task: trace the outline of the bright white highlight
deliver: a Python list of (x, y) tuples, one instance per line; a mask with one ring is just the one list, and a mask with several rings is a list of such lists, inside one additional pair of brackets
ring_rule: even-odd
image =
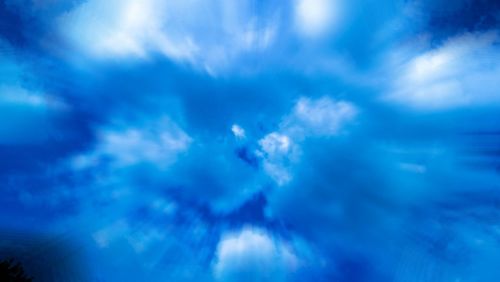
[(162, 30), (165, 5), (162, 1), (154, 0), (135, 1), (131, 0), (125, 0), (97, 1), (93, 0), (83, 4), (61, 18), (60, 22), (64, 32), (71, 41), (95, 57), (135, 57), (146, 58), (149, 51), (156, 50), (176, 60), (185, 60), (192, 57), (197, 48), (188, 36), (181, 38), (172, 38), (166, 37)]
[(393, 85), (393, 90), (386, 98), (391, 101), (419, 110), (442, 110), (500, 101), (500, 97), (496, 85), (500, 76), (500, 62), (491, 58), (499, 58), (500, 52), (493, 46), (499, 42), (496, 34), (468, 35), (452, 38), (440, 47), (414, 57), (397, 70), (399, 75)]
[(276, 19), (261, 19), (251, 8), (253, 4), (250, 0), (236, 1), (221, 1), (174, 0), (170, 1), (154, 0), (111, 0), (107, 1), (89, 0), (58, 19), (62, 35), (77, 49), (92, 58), (105, 59), (148, 59), (151, 55), (160, 54), (178, 62), (186, 62), (212, 74), (216, 69), (224, 67), (244, 53), (264, 50), (274, 43), (277, 27)]
[(295, 255), (288, 246), (281, 241), (273, 238), (265, 231), (257, 229), (246, 228), (238, 233), (228, 234), (219, 242), (217, 249), (217, 257), (213, 269), (215, 277), (219, 281), (242, 281), (243, 276), (245, 281), (285, 281), (288, 273), (294, 270), (297, 265), (297, 259)]
[(331, 28), (338, 13), (335, 10), (338, 5), (334, 7), (335, 1), (331, 0), (297, 0), (295, 6), (295, 21), (298, 31), (305, 36), (314, 37), (320, 36), (327, 32)]
[(240, 125), (235, 124), (233, 126), (232, 124), (231, 130), (235, 137), (239, 139), (244, 139), (246, 137), (244, 129), (239, 126)]
[(105, 130), (100, 133), (99, 142), (94, 150), (90, 153), (78, 156), (73, 161), (73, 166), (77, 169), (95, 165), (103, 158), (111, 158), (113, 166), (120, 167), (124, 167), (134, 165), (140, 163), (151, 163), (160, 168), (166, 168), (176, 160), (178, 155), (187, 150), (192, 140), (188, 135), (168, 119), (166, 118), (152, 125), (141, 128), (128, 128), (120, 130)]

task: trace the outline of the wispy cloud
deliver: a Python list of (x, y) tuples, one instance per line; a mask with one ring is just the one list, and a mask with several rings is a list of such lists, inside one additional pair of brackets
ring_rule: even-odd
[(198, 1), (167, 1), (148, 0), (140, 3), (128, 1), (110, 1), (106, 2), (94, 1), (84, 2), (71, 11), (61, 16), (59, 20), (60, 29), (71, 45), (93, 57), (104, 59), (124, 59), (131, 58), (146, 59), (159, 54), (181, 63), (188, 63), (199, 69), (213, 73), (235, 62), (240, 54), (266, 49), (273, 43), (277, 30), (277, 23), (272, 19), (263, 19), (251, 9), (251, 1), (244, 1), (232, 4), (213, 1), (205, 3)]
[(215, 276), (218, 281), (252, 281), (256, 280), (263, 281), (286, 281), (289, 274), (294, 272), (298, 266), (299, 260), (294, 253), (291, 247), (282, 241), (271, 237), (268, 233), (260, 229), (247, 227), (239, 232), (226, 234), (221, 240), (218, 245), (216, 259), (213, 269)]
[(396, 77), (392, 92), (387, 95), (387, 99), (419, 110), (440, 110), (496, 103), (500, 101), (500, 96), (494, 86), (500, 73), (500, 65), (493, 59), (499, 56), (500, 52), (496, 46), (498, 42), (498, 35), (494, 32), (480, 34), (467, 34), (448, 39), (438, 47), (412, 57), (401, 66), (395, 66)]
[(81, 251), (89, 281), (407, 281), (422, 280), (498, 281), (499, 227), (499, 115), (499, 4), (493, 1), (400, 0), (396, 1), (326, 0), (263, 1), (253, 0), (132, 0), (0, 1), (0, 229), (17, 229), (54, 236), (70, 236)]

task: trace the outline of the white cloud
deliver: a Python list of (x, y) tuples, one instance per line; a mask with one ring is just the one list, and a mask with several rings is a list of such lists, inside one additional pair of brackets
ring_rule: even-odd
[(291, 116), (285, 122), (286, 131), (290, 132), (295, 135), (299, 134), (325, 136), (329, 136), (338, 134), (345, 123), (353, 119), (357, 114), (358, 110), (351, 103), (343, 101), (335, 101), (327, 97), (323, 97), (316, 100), (312, 100), (308, 98), (301, 98), (296, 104)]
[(267, 174), (279, 185), (284, 185), (292, 179), (287, 167), (290, 162), (296, 159), (299, 153), (298, 148), (287, 135), (284, 135), (277, 132), (273, 132), (268, 134), (258, 141), (260, 148), (257, 152), (257, 155), (263, 158), (263, 167)]
[(146, 57), (150, 51), (155, 50), (177, 60), (190, 59), (198, 49), (189, 36), (184, 37), (168, 38), (162, 31), (165, 18), (164, 12), (166, 7), (164, 2), (156, 0), (146, 0), (142, 1), (124, 0), (99, 1), (93, 0), (84, 3), (61, 18), (60, 23), (63, 29), (63, 33), (74, 43), (93, 56), (100, 57)]
[(174, 0), (170, 1), (152, 0), (135, 1), (131, 0), (113, 0), (107, 1), (91, 0), (82, 4), (60, 18), (59, 23), (63, 34), (72, 44), (92, 57), (101, 58), (146, 58), (153, 54), (161, 54), (180, 62), (186, 62), (211, 72), (238, 57), (239, 53), (264, 49), (271, 45), (276, 34), (276, 21), (260, 19), (257, 13), (251, 9), (251, 1), (224, 1)]
[(401, 66), (395, 68), (396, 79), (393, 84), (393, 90), (385, 98), (390, 101), (411, 107), (420, 110), (438, 110), (449, 109), (500, 101), (500, 93), (497, 89), (498, 77), (500, 77), (500, 63), (492, 58), (500, 58), (500, 49), (494, 46), (499, 42), (498, 35), (493, 33), (469, 34), (452, 38), (439, 47), (413, 57)]
[(331, 0), (297, 0), (295, 4), (295, 22), (298, 32), (303, 35), (310, 37), (317, 37), (322, 35), (329, 31), (338, 19), (339, 13), (338, 11), (339, 7), (337, 1)]
[(110, 158), (114, 166), (119, 167), (124, 167), (141, 163), (151, 163), (155, 165), (159, 168), (165, 168), (174, 162), (179, 154), (187, 150), (191, 142), (191, 138), (175, 124), (167, 118), (164, 118), (159, 121), (144, 127), (138, 128), (133, 127), (116, 130), (114, 129), (106, 129), (100, 132), (98, 143), (93, 151), (87, 154), (81, 155), (74, 158), (73, 162), (74, 168), (82, 168), (97, 164), (103, 158)]
[(314, 137), (328, 137), (337, 135), (341, 133), (345, 124), (353, 120), (358, 112), (357, 108), (351, 103), (344, 101), (335, 101), (328, 97), (323, 97), (315, 100), (304, 97), (298, 100), (290, 114), (286, 115), (281, 123), (278, 131), (269, 133), (257, 142), (260, 148), (257, 152), (257, 155), (262, 158), (264, 171), (279, 185), (284, 185), (292, 180), (292, 175), (290, 171), (291, 166), (298, 162), (301, 153), (300, 144), (304, 139)]
[(237, 124), (233, 124), (231, 128), (231, 130), (235, 137), (239, 139), (244, 139), (246, 137), (245, 134), (245, 130), (238, 125)]
[(271, 237), (268, 233), (263, 230), (250, 228), (248, 227), (237, 233), (228, 234), (222, 238), (218, 245), (216, 260), (213, 267), (215, 277), (219, 281), (286, 281), (287, 275), (296, 270), (298, 263), (298, 259), (290, 247), (282, 241)]
[(259, 144), (264, 152), (269, 156), (285, 155), (290, 151), (291, 147), (291, 139), (287, 136), (274, 132), (265, 136), (263, 139), (259, 140)]
[(288, 167), (281, 162), (276, 160), (272, 160), (266, 159), (263, 162), (263, 167), (266, 173), (280, 186), (284, 185), (291, 181), (292, 180), (292, 176), (290, 171)]

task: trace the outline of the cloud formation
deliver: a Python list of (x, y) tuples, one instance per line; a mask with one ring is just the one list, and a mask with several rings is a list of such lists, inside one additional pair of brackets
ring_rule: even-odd
[(218, 281), (286, 281), (287, 276), (294, 271), (298, 264), (298, 260), (290, 247), (283, 243), (270, 237), (271, 236), (262, 230), (248, 227), (237, 233), (225, 235), (219, 243), (217, 249), (217, 257), (214, 266), (214, 270), (215, 276)]
[(295, 12), (295, 23), (297, 26), (297, 30), (302, 34), (308, 37), (316, 37), (321, 36), (328, 32), (336, 22), (340, 16), (339, 5), (339, 1), (314, 0), (310, 1), (298, 0), (300, 1), (295, 1), (294, 14)]
[(138, 128), (130, 127), (115, 129), (106, 129), (99, 133), (99, 142), (93, 151), (83, 155), (77, 156), (74, 160), (74, 164), (77, 169), (84, 168), (98, 164), (104, 160), (109, 159), (114, 167), (124, 167), (131, 166), (142, 163), (150, 163), (160, 168), (165, 168), (174, 162), (179, 154), (187, 150), (192, 141), (190, 137), (168, 118), (164, 117), (156, 121), (151, 121), (146, 125), (142, 125)]
[(498, 64), (492, 58), (499, 57), (498, 50), (494, 46), (498, 44), (498, 35), (494, 32), (480, 34), (467, 34), (450, 38), (437, 48), (411, 58), (398, 69), (401, 75), (395, 80), (393, 92), (388, 95), (388, 99), (418, 110), (443, 110), (474, 105), (485, 105), (491, 103), (498, 103), (500, 97), (494, 86), (496, 79), (500, 73)]
[(63, 236), (80, 249), (84, 281), (415, 281), (498, 281), (500, 274), (495, 269), (499, 253), (498, 232), (500, 167), (499, 108), (499, 5), (494, 1), (335, 1), (317, 0), (271, 1), (129, 0), (21, 1), (5, 0), (0, 5), (0, 230), (16, 230), (49, 236), (55, 246)]
[[(122, 59), (131, 58), (146, 59), (159, 54), (182, 63), (188, 63), (202, 70), (213, 73), (228, 66), (242, 54), (265, 49), (272, 44), (277, 31), (277, 23), (272, 19), (262, 19), (253, 9), (252, 1), (243, 1), (235, 3), (211, 1), (206, 3), (198, 1), (166, 1), (148, 0), (140, 3), (128, 1), (90, 1), (82, 3), (60, 17), (58, 23), (64, 37), (68, 39), (69, 44), (85, 52), (92, 57), (104, 59), (113, 58)], [(225, 41), (225, 45), (218, 45), (221, 40)]]
[(335, 101), (328, 97), (322, 97), (316, 100), (312, 100), (302, 96), (296, 103), (290, 114), (284, 117), (281, 123), (278, 131), (269, 133), (257, 142), (261, 149), (257, 151), (257, 155), (263, 158), (263, 164), (265, 172), (280, 185), (282, 185), (290, 181), (293, 177), (289, 171), (289, 167), (298, 162), (301, 154), (301, 143), (308, 138), (315, 137), (329, 137), (334, 136), (342, 132), (344, 126), (354, 118), (358, 111), (355, 106), (348, 102), (344, 101)]

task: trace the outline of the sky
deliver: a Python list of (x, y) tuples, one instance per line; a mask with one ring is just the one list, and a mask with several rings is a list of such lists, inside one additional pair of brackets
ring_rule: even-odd
[(202, 282), (375, 281), (499, 281), (500, 277), (500, 87), (500, 2), (492, 0), (394, 0), (390, 1), (352, 0), (203, 0), (1, 0), (0, 13), (0, 257), (14, 257), (36, 281), (198, 281)]

